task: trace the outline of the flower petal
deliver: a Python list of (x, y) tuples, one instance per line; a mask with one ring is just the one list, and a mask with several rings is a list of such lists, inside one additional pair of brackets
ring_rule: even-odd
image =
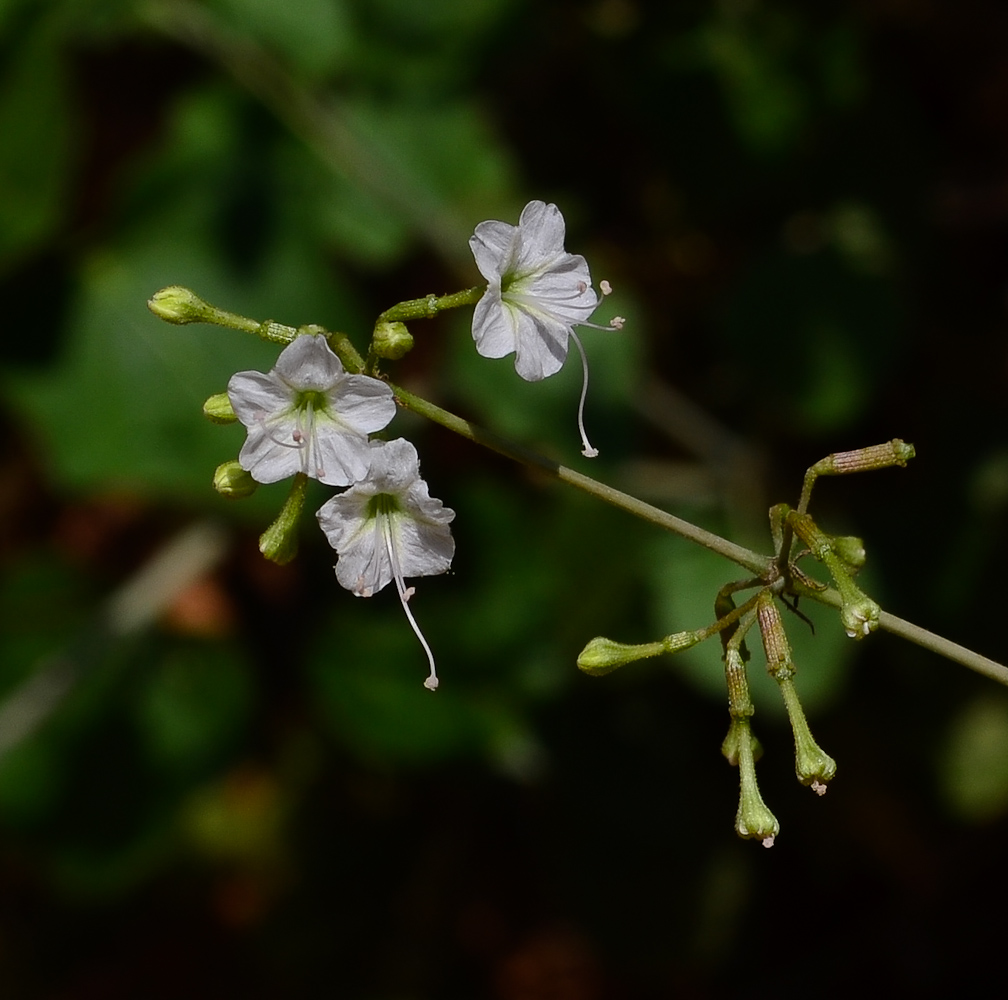
[(239, 420), (247, 427), (259, 423), (268, 415), (290, 407), (292, 398), (286, 387), (270, 374), (266, 374), (254, 371), (244, 371), (232, 375), (228, 383), (227, 393), (233, 409)]
[(511, 307), (504, 307), (498, 291), (489, 288), (475, 307), (472, 326), (472, 333), (479, 355), (490, 358), (500, 358), (515, 351), (518, 345), (518, 311)]
[(370, 376), (358, 375), (348, 375), (343, 377), (329, 395), (329, 406), (331, 411), (337, 411), (339, 423), (363, 435), (381, 430), (387, 426), (396, 413), (396, 405), (391, 388), (385, 383)]
[(567, 354), (570, 329), (567, 325), (547, 315), (522, 311), (520, 315), (515, 362), (516, 372), (527, 381), (537, 381), (556, 373), (563, 365)]
[(300, 391), (324, 391), (335, 385), (344, 375), (343, 365), (329, 346), (324, 336), (303, 334), (296, 337), (279, 355), (273, 369), (274, 373), (293, 389)]
[(536, 266), (541, 262), (564, 252), (565, 224), (562, 214), (555, 204), (546, 204), (540, 201), (532, 201), (526, 205), (521, 214), (518, 227), (521, 233), (522, 251), (519, 263), (521, 270), (526, 266)]
[(484, 278), (493, 285), (499, 287), (501, 276), (514, 268), (520, 248), (520, 230), (516, 227), (500, 221), (489, 221), (478, 224), (469, 242), (477, 266)]

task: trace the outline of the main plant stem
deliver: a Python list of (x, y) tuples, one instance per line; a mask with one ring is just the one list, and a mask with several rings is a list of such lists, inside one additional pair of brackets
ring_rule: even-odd
[[(769, 571), (774, 557), (757, 553), (532, 451), (460, 417), (393, 384), (392, 389), (399, 404), (468, 439), (516, 461), (534, 467), (607, 503), (681, 536), (714, 552), (761, 576)], [(887, 612), (881, 612), (879, 627), (1000, 683), (1008, 686), (1008, 667)], [(835, 608), (840, 608), (841, 596), (832, 588), (820, 591), (802, 587), (802, 596)]]

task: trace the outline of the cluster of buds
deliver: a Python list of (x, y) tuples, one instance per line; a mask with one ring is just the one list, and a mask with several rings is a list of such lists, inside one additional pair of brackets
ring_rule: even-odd
[[(852, 580), (865, 561), (864, 546), (859, 538), (826, 535), (806, 512), (816, 478), (903, 465), (915, 454), (912, 446), (896, 439), (882, 445), (830, 455), (808, 469), (797, 509), (780, 504), (770, 509), (771, 530), (776, 550), (761, 576), (725, 585), (715, 599), (716, 622), (703, 629), (675, 634), (653, 643), (629, 646), (599, 637), (587, 645), (578, 660), (579, 667), (586, 673), (599, 676), (635, 660), (680, 651), (716, 634), (721, 635), (730, 724), (721, 752), (740, 772), (740, 794), (735, 826), (738, 835), (772, 846), (779, 831), (779, 822), (761, 798), (754, 766), (762, 751), (750, 725), (754, 710), (747, 679), (745, 636), (758, 624), (768, 674), (778, 683), (794, 737), (796, 778), (821, 796), (836, 773), (836, 762), (814, 741), (794, 684), (795, 665), (778, 603), (788, 597), (795, 601), (784, 605), (795, 612), (798, 596), (824, 591), (827, 587), (802, 571), (798, 561), (809, 555), (828, 569), (839, 595), (841, 624), (849, 638), (862, 639), (877, 628), (882, 610)], [(747, 589), (756, 591), (736, 608), (734, 595)]]

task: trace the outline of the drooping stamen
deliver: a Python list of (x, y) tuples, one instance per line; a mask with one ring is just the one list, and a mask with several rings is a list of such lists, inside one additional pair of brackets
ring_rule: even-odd
[(390, 517), (387, 513), (383, 512), (377, 515), (381, 522), (382, 533), (393, 571), (393, 576), (403, 609), (411, 626), (427, 655), (429, 663), (429, 675), (424, 682), (424, 686), (429, 690), (433, 691), (437, 689), (439, 683), (436, 672), (433, 654), (414, 617), (408, 605), (408, 600), (414, 591), (414, 587), (406, 588), (392, 535)]
[(583, 420), (583, 415), (588, 385), (588, 364), (586, 354), (578, 336), (572, 329), (570, 335), (580, 354), (583, 368), (583, 384), (578, 409), (578, 426), (583, 445), (582, 455), (588, 458), (594, 458), (599, 454), (598, 450), (591, 445), (587, 437)]

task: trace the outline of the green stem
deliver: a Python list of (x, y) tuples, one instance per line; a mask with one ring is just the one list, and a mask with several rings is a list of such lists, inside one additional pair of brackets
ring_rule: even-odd
[(378, 322), (402, 321), (432, 318), (442, 311), (459, 307), (475, 305), (486, 291), (486, 286), (477, 286), (463, 291), (441, 296), (430, 295), (420, 298), (401, 302), (384, 311), (378, 318)]
[[(981, 655), (965, 647), (887, 612), (882, 611), (879, 616), (879, 628), (898, 636), (1002, 684), (1008, 686), (1008, 667)], [(802, 586), (795, 581), (795, 589), (803, 596), (839, 610), (842, 605), (842, 596), (835, 589), (816, 590)]]
[(586, 476), (459, 417), (393, 384), (392, 389), (396, 399), (401, 405), (470, 440), (514, 460), (539, 469), (613, 506), (626, 511), (717, 553), (761, 576), (767, 572), (772, 560), (629, 495)]
[[(742, 566), (764, 579), (774, 561), (772, 557), (761, 555), (549, 459), (459, 417), (393, 384), (390, 388), (401, 405), (470, 440), (514, 460), (534, 467), (603, 501), (696, 543)], [(1008, 686), (1008, 667), (884, 611), (879, 616), (879, 627), (998, 682)], [(794, 591), (819, 602), (839, 609), (843, 603), (840, 594), (832, 588), (820, 591), (805, 587), (793, 579)]]

